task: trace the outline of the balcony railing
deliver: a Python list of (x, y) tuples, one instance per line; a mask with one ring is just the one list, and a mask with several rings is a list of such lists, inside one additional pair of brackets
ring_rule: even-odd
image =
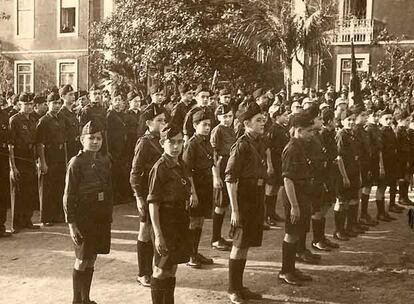
[(374, 20), (370, 19), (348, 19), (346, 20), (339, 20), (333, 33), (333, 44), (349, 44), (352, 40), (356, 44), (370, 44), (374, 37)]

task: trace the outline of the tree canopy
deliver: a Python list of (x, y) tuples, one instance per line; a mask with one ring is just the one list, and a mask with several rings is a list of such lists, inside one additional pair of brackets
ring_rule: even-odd
[[(145, 86), (145, 80), (148, 73), (161, 82), (171, 82), (178, 83), (184, 80), (194, 82), (205, 82), (212, 78), (215, 71), (219, 71), (221, 79), (232, 80), (236, 82), (249, 82), (254, 81), (275, 84), (276, 74), (274, 70), (268, 68), (264, 63), (258, 62), (240, 50), (233, 42), (234, 33), (239, 27), (242, 13), (238, 5), (229, 3), (204, 0), (161, 0), (157, 1), (147, 0), (118, 0), (116, 9), (112, 16), (102, 22), (94, 24), (91, 31), (92, 69), (96, 74), (101, 76), (110, 73), (113, 77), (134, 87)], [(164, 74), (164, 67), (169, 67), (168, 72)]]

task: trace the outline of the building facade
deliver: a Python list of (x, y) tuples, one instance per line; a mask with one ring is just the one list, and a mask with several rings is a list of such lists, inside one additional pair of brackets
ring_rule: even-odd
[(16, 94), (25, 91), (37, 93), (54, 85), (59, 86), (70, 83), (75, 89), (86, 89), (89, 85), (90, 80), (88, 74), (89, 56), (88, 47), (89, 29), (93, 21), (98, 21), (110, 14), (113, 8), (113, 1), (108, 0), (0, 0), (0, 10), (11, 18), (4, 20), (0, 20), (0, 54), (3, 60), (7, 60), (10, 64), (13, 75), (13, 87)]
[(338, 0), (338, 6), (339, 18), (332, 42), (332, 58), (326, 61), (326, 68), (321, 70), (320, 75), (316, 75), (319, 83), (322, 87), (327, 82), (334, 84), (337, 90), (349, 83), (351, 71), (351, 41), (353, 40), (355, 47), (355, 53), (358, 71), (370, 73), (375, 72), (378, 62), (384, 58), (383, 42), (373, 43), (374, 39), (377, 37), (381, 30), (386, 28), (391, 35), (403, 38), (398, 42), (405, 47), (410, 48), (414, 48), (414, 18), (412, 17), (414, 13), (414, 1), (410, 0)]

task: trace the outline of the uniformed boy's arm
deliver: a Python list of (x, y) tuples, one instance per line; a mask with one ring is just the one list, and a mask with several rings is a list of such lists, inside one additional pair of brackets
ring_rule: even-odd
[(76, 212), (77, 206), (79, 202), (79, 188), (80, 176), (76, 164), (73, 160), (69, 163), (65, 178), (65, 186), (63, 198), (63, 206), (67, 223), (76, 223)]
[(272, 161), (271, 152), (270, 148), (267, 148), (266, 151), (266, 158), (267, 168), (268, 174), (273, 174), (274, 170), (273, 164)]
[(238, 188), (238, 183), (236, 182), (226, 182), (226, 184), (229, 196), (230, 203), (232, 210), (232, 212), (239, 212), (237, 196)]
[(143, 140), (141, 140), (135, 150), (134, 158), (133, 158), (131, 170), (130, 175), (130, 184), (133, 191), (136, 197), (144, 197), (145, 193), (144, 189), (148, 189), (148, 185), (144, 185), (144, 177), (145, 165), (147, 161), (147, 154), (149, 151), (145, 147)]
[(341, 175), (343, 179), (345, 179), (349, 181), (349, 180), (345, 167), (344, 162), (342, 156), (338, 155), (337, 158), (338, 167)]
[(299, 208), (298, 202), (297, 200), (295, 187), (294, 183), (290, 178), (286, 177), (284, 177), (283, 182), (284, 180), (284, 185), (287, 196), (292, 209), (297, 208)]

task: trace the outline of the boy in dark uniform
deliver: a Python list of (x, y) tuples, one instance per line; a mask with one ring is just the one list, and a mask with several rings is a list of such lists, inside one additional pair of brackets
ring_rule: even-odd
[(388, 222), (396, 218), (391, 217), (385, 209), (385, 191), (387, 187), (390, 187), (390, 199), (389, 208), (393, 209), (392, 205), (395, 205), (396, 187), (398, 177), (398, 173), (395, 167), (395, 163), (397, 158), (397, 140), (396, 135), (392, 127), (393, 119), (392, 112), (386, 109), (381, 112), (381, 117), (380, 122), (382, 126), (381, 129), (382, 153), (384, 169), (384, 178), (381, 179), (378, 186), (378, 195), (377, 200), (378, 212), (377, 219), (379, 220)]
[(414, 173), (414, 112), (413, 112), (410, 117), (410, 121), (409, 125), (408, 132), (410, 147), (410, 178), (412, 178)]
[(279, 106), (275, 108), (270, 107), (269, 112), (270, 116), (273, 121), (273, 125), (267, 134), (270, 152), (267, 156), (268, 176), (266, 180), (265, 193), (265, 203), (267, 212), (265, 216), (268, 225), (273, 226), (277, 225), (277, 222), (283, 221), (283, 218), (276, 214), (276, 203), (278, 199), (277, 195), (280, 188), (283, 184), (281, 173), (281, 166), (282, 168), (281, 158), (282, 152), (290, 138), (289, 131), (287, 127), (288, 121), (288, 112), (283, 106)]
[(186, 115), (193, 106), (195, 103), (193, 99), (194, 93), (192, 87), (188, 84), (182, 84), (179, 86), (179, 90), (181, 97), (181, 101), (176, 104), (172, 110), (171, 115), (170, 121), (177, 126), (182, 128), (184, 124), (185, 117)]
[(101, 89), (94, 84), (89, 90), (89, 97), (90, 103), (80, 110), (79, 119), (82, 128), (85, 124), (93, 119), (98, 121), (105, 126), (106, 124), (106, 111), (102, 104), (102, 98)]
[(280, 193), (285, 211), (285, 234), (282, 246), (282, 268), (278, 276), (279, 279), (288, 284), (295, 285), (301, 285), (301, 281), (309, 281), (313, 279), (295, 268), (295, 259), (297, 248), (297, 244), (301, 235), (307, 232), (310, 226), (311, 212), (311, 205), (310, 200), (312, 193), (311, 175), (309, 161), (305, 153), (306, 140), (310, 139), (313, 133), (313, 120), (307, 115), (303, 113), (298, 113), (291, 116), (291, 139), (283, 151), (282, 156), (282, 175), (284, 183)]
[(129, 193), (128, 176), (126, 161), (126, 140), (127, 130), (125, 122), (123, 118), (123, 113), (124, 105), (120, 91), (116, 90), (112, 94), (111, 103), (111, 107), (107, 114), (107, 126), (108, 150), (111, 155), (112, 165), (112, 173), (114, 196), (114, 203), (123, 203)]
[(0, 238), (12, 236), (9, 232), (6, 232), (5, 224), (7, 215), (7, 210), (10, 204), (10, 191), (9, 176), (10, 168), (9, 170), (8, 145), (8, 132), (9, 118), (8, 114), (6, 110), (0, 107)]
[[(326, 160), (325, 175), (324, 177), (326, 188), (322, 196), (322, 206), (320, 212), (320, 216), (321, 220), (320, 225), (320, 240), (329, 247), (335, 249), (339, 248), (338, 244), (331, 241), (325, 236), (326, 216), (331, 207), (335, 204), (336, 198), (336, 188), (338, 176), (337, 157), (337, 148), (335, 138), (336, 134), (335, 129), (335, 119), (333, 110), (326, 108), (321, 113), (323, 124), (323, 126), (320, 132), (320, 138)], [(314, 248), (319, 247), (318, 243), (313, 242)]]
[(63, 203), (66, 219), (74, 246), (76, 258), (73, 271), (73, 304), (96, 304), (89, 297), (95, 262), (98, 254), (108, 254), (110, 250), (112, 211), (112, 188), (110, 162), (109, 157), (97, 152), (102, 148), (104, 127), (99, 121), (94, 120), (86, 124), (82, 129), (80, 141), (84, 149), (69, 161), (66, 177)]
[(9, 119), (9, 153), (11, 185), (11, 200), (12, 220), (11, 229), (13, 233), (17, 233), (21, 228), (38, 229), (41, 227), (32, 224), (31, 218), (33, 214), (34, 206), (38, 196), (38, 191), (36, 185), (35, 149), (36, 129), (36, 120), (31, 114), (33, 110), (33, 102), (29, 100), (28, 94), (24, 93), (19, 96), (19, 103), (20, 111)]
[[(338, 198), (333, 211), (337, 211), (336, 216), (336, 230), (333, 236), (339, 240), (347, 240), (346, 236), (355, 237), (364, 231), (357, 227), (360, 180), (360, 173), (358, 149), (353, 130), (355, 123), (355, 115), (353, 111), (347, 110), (343, 113), (341, 121), (342, 128), (337, 132), (336, 139), (338, 154), (337, 160), (340, 177), (338, 180)], [(344, 230), (345, 225), (346, 220), (346, 230)]]
[[(411, 205), (412, 203), (408, 197), (408, 190), (411, 176), (410, 175), (410, 141), (408, 131), (408, 129), (410, 118), (409, 114), (405, 111), (401, 111), (395, 116), (397, 123), (396, 138), (397, 136), (397, 159), (398, 175), (399, 203), (403, 205)], [(394, 208), (400, 206), (394, 205), (396, 206), (392, 209), (398, 212), (396, 213), (401, 213), (403, 209), (399, 212)]]
[(214, 162), (213, 156), (213, 149), (210, 143), (209, 138), (211, 127), (211, 122), (210, 117), (205, 110), (200, 110), (193, 115), (193, 121), (195, 133), (188, 142), (183, 153), (183, 160), (191, 174), (190, 178), (192, 187), (192, 194), (190, 200), (189, 212), (190, 216), (190, 233), (192, 237), (192, 246), (193, 252), (189, 262), (188, 266), (195, 268), (200, 268), (202, 264), (213, 264), (213, 260), (202, 255), (198, 251), (204, 220), (205, 217), (210, 218), (213, 198), (213, 181), (212, 170)]
[(368, 230), (364, 227), (370, 226), (374, 226), (377, 224), (371, 220), (367, 217), (368, 211), (369, 193), (364, 194), (363, 190), (370, 186), (371, 183), (370, 178), (371, 173), (370, 172), (371, 158), (372, 152), (370, 138), (369, 134), (365, 127), (367, 123), (368, 116), (366, 111), (361, 107), (356, 109), (356, 117), (354, 130), (357, 146), (358, 151), (361, 174), (361, 188), (360, 192), (361, 210), (361, 216), (359, 222), (361, 228)]
[(197, 88), (195, 92), (195, 99), (197, 103), (189, 110), (185, 117), (184, 122), (183, 129), (185, 142), (187, 142), (193, 135), (195, 131), (193, 125), (193, 115), (200, 110), (205, 110), (209, 116), (211, 121), (212, 127), (213, 127), (215, 119), (213, 110), (209, 106), (209, 100), (210, 92), (207, 87), (200, 84)]
[(63, 221), (63, 211), (61, 201), (63, 196), (65, 172), (67, 159), (65, 148), (66, 134), (65, 122), (62, 117), (57, 116), (61, 105), (61, 101), (59, 95), (55, 93), (51, 93), (47, 96), (47, 100), (49, 111), (39, 121), (36, 128), (36, 142), (38, 147), (40, 176), (39, 179), (39, 189), (41, 204), (41, 221), (44, 226), (50, 226), (56, 223)]
[(225, 175), (225, 171), (229, 157), (231, 146), (235, 143), (236, 139), (235, 133), (232, 126), (234, 116), (231, 107), (227, 105), (219, 105), (216, 110), (216, 114), (219, 124), (212, 130), (210, 140), (211, 145), (214, 151), (213, 182), (213, 197), (215, 209), (213, 215), (213, 230), (211, 242), (212, 248), (219, 250), (226, 251), (230, 249), (231, 243), (222, 238), (221, 231), (225, 212), (229, 205), (229, 198), (227, 190), (224, 183)]
[(136, 199), (137, 208), (140, 218), (140, 222), (139, 233), (137, 243), (137, 258), (139, 270), (137, 281), (144, 286), (149, 287), (152, 270), (153, 246), (150, 235), (151, 225), (148, 208), (148, 204), (146, 200), (148, 193), (148, 181), (149, 173), (154, 164), (162, 156), (162, 148), (160, 144), (160, 130), (164, 127), (166, 118), (165, 110), (159, 104), (150, 104), (142, 114), (146, 121), (149, 130), (137, 142), (130, 175), (130, 183)]
[(152, 303), (157, 304), (174, 303), (174, 291), (176, 283), (176, 278), (177, 264), (185, 263), (189, 261), (189, 257), (191, 253), (191, 245), (189, 241), (189, 218), (187, 207), (191, 192), (191, 186), (188, 173), (184, 163), (180, 159), (184, 142), (183, 139), (182, 128), (179, 128), (174, 125), (167, 125), (161, 132), (161, 138), (160, 142), (164, 152), (161, 157), (154, 165), (150, 172), (149, 179), (149, 193), (147, 198), (153, 231), (154, 256), (153, 271), (151, 282), (151, 289)]
[[(361, 199), (361, 207), (360, 222), (370, 226), (378, 224), (378, 221), (370, 216), (367, 209), (365, 209), (365, 205), (368, 206), (369, 197), (371, 192), (372, 185), (378, 185), (380, 179), (384, 178), (385, 171), (383, 162), (382, 149), (381, 132), (378, 124), (379, 120), (378, 112), (370, 111), (368, 115), (367, 123), (365, 128), (369, 139), (370, 149), (368, 175), (368, 183), (362, 188)], [(381, 203), (378, 189), (377, 187), (376, 195), (377, 209), (379, 214), (381, 209)]]
[(58, 117), (64, 119), (65, 123), (66, 151), (67, 151), (67, 160), (69, 160), (79, 152), (80, 146), (79, 136), (80, 128), (78, 120), (76, 115), (73, 110), (74, 105), (75, 101), (75, 93), (73, 89), (70, 85), (66, 85), (61, 88), (59, 93), (63, 104), (60, 110), (59, 109)]
[(46, 98), (43, 96), (35, 95), (33, 99), (34, 107), (34, 111), (33, 109), (32, 115), (38, 120), (44, 115), (45, 115), (48, 109), (47, 103), (46, 102)]
[[(149, 91), (151, 102), (148, 106), (152, 104), (156, 104), (161, 105), (163, 101), (165, 98), (164, 92), (162, 87), (158, 85), (154, 85), (150, 87)], [(144, 135), (147, 129), (147, 127), (145, 119), (143, 116), (140, 116), (138, 123), (137, 135), (137, 139)], [(145, 107), (144, 110), (145, 112)]]
[(134, 92), (130, 91), (127, 96), (127, 99), (129, 103), (129, 109), (126, 111), (124, 119), (126, 126), (127, 130), (126, 141), (126, 160), (129, 173), (131, 169), (132, 162), (134, 155), (134, 150), (138, 139), (137, 135), (138, 129), (138, 124), (141, 113), (140, 109), (141, 103), (141, 97)]
[(246, 263), (247, 254), (250, 247), (260, 247), (262, 242), (263, 232), (264, 210), (264, 179), (266, 175), (266, 161), (265, 148), (260, 136), (264, 134), (265, 119), (259, 106), (254, 102), (249, 105), (244, 113), (239, 116), (240, 122), (244, 124), (245, 134), (238, 139), (231, 149), (229, 158), (226, 169), (225, 178), (229, 195), (232, 210), (231, 219), (231, 230), (233, 237), (233, 246), (231, 250), (229, 262), (229, 287), (228, 291), (229, 297), (232, 303), (243, 303), (245, 299), (262, 299), (261, 295), (251, 291), (247, 288), (243, 286), (243, 275)]

